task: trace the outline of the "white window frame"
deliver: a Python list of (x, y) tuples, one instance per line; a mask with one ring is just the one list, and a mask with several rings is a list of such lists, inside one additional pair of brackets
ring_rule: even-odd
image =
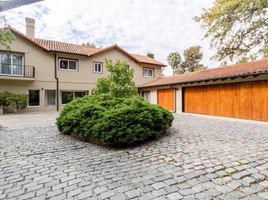
[(36, 108), (40, 107), (41, 95), (40, 89), (28, 89), (28, 93), (27, 91), (28, 95), (28, 97), (29, 97), (30, 91), (31, 90), (39, 91), (39, 105), (37, 105), (33, 106), (29, 105), (29, 98), (28, 99), (27, 103), (27, 107), (31, 107), (35, 108), (36, 106)]
[(89, 94), (89, 91), (87, 90), (63, 90), (61, 91), (60, 92), (60, 103), (61, 105), (65, 105), (67, 104), (63, 104), (62, 101), (62, 93), (64, 92), (68, 92), (72, 93), (73, 99), (74, 101), (75, 97), (75, 92), (85, 92), (85, 96)]
[[(0, 51), (0, 75), (11, 76), (24, 76), (24, 54), (20, 53), (12, 52), (6, 52), (2, 51), (1, 53)], [(2, 74), (1, 72), (2, 64), (6, 64), (7, 63), (2, 63), (2, 54), (10, 54), (11, 56), (11, 65), (10, 63), (11, 70), (11, 74)], [(22, 70), (22, 74), (14, 74), (13, 56), (14, 55), (18, 55), (22, 56), (22, 65), (21, 63)]]
[[(93, 63), (93, 72), (95, 73), (102, 74), (103, 72), (103, 62), (99, 62), (95, 61)], [(95, 69), (95, 64), (100, 64), (101, 68), (101, 71), (100, 72), (95, 70), (96, 68)]]
[[(59, 69), (60, 70), (75, 71), (78, 71), (78, 60), (73, 59), (59, 58), (59, 63), (58, 61)], [(67, 69), (61, 68), (60, 63), (62, 61), (67, 61), (68, 63)], [(69, 61), (72, 61), (76, 63), (76, 69), (70, 69), (69, 66)]]
[[(154, 77), (154, 69), (148, 68), (143, 68), (142, 74), (143, 73), (143, 77), (150, 78)], [(148, 75), (148, 71), (152, 71), (152, 76), (150, 76)], [(144, 73), (146, 71), (147, 71), (147, 75), (145, 74)]]

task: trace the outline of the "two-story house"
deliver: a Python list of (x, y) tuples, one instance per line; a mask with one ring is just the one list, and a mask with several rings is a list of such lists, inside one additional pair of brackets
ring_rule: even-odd
[(8, 51), (4, 47), (0, 46), (0, 91), (7, 91), (15, 93), (23, 93), (29, 95), (29, 102), (26, 111), (35, 111), (58, 110), (63, 105), (75, 98), (89, 94), (96, 85), (97, 79), (109, 75), (104, 65), (105, 58), (115, 61), (119, 59), (128, 63), (129, 68), (134, 69), (134, 82), (138, 85), (151, 81), (162, 76), (162, 70), (165, 64), (149, 57), (130, 53), (118, 46), (114, 45), (104, 48), (95, 48), (74, 44), (35, 38), (34, 34), (35, 30), (35, 23), (34, 19), (26, 18), (26, 35), (11, 27), (7, 27), (14, 33), (16, 39), (12, 42)]

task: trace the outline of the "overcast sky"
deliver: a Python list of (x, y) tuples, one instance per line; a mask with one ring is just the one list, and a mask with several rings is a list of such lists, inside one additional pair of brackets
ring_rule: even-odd
[[(140, 54), (145, 54), (148, 52), (153, 52), (157, 60), (167, 64), (166, 58), (170, 51), (177, 51), (182, 54), (183, 50), (193, 45), (200, 45), (203, 47), (204, 55), (203, 63), (210, 67), (215, 67), (216, 63), (210, 60), (212, 52), (209, 48), (209, 41), (202, 39), (204, 33), (201, 29), (200, 25), (193, 20), (193, 17), (202, 13), (202, 8), (209, 8), (212, 4), (213, 0), (56, 0), (45, 0), (45, 1), (10, 10), (2, 13), (7, 17), (8, 24), (25, 33), (25, 17), (31, 17), (36, 19), (36, 37), (80, 44), (84, 42), (88, 42), (104, 47), (116, 43), (130, 52)], [(169, 66), (164, 72), (167, 75), (171, 75), (171, 70)]]

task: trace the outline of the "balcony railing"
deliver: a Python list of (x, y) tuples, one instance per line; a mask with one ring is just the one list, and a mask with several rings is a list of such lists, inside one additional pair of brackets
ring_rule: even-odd
[(35, 76), (35, 68), (34, 66), (24, 65), (20, 65), (12, 64), (14, 65), (2, 63), (0, 65), (0, 76), (6, 76), (19, 77), (30, 78), (34, 78)]

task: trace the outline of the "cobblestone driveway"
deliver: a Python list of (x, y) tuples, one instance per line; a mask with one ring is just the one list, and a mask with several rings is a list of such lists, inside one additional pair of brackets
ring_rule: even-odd
[(169, 136), (164, 137), (158, 141), (149, 143), (140, 147), (124, 150), (111, 150), (74, 140), (58, 133), (54, 124), (57, 113), (25, 114), (0, 116), (0, 125), (4, 126), (0, 131), (0, 199), (111, 199), (115, 200), (128, 199), (234, 199), (242, 198), (247, 199), (263, 199), (268, 198), (268, 123), (251, 122), (184, 115), (177, 115)]

